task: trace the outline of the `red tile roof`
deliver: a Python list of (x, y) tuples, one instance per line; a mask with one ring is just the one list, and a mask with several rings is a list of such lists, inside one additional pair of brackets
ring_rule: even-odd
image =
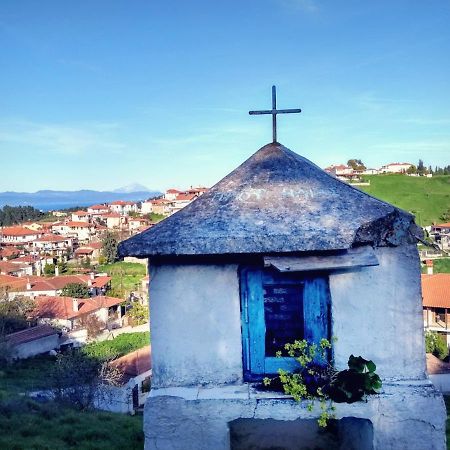
[(87, 211), (79, 210), (72, 213), (74, 215), (81, 216), (85, 216), (90, 214)]
[(439, 227), (446, 228), (450, 228), (450, 222), (446, 223), (438, 224), (431, 226), (434, 228)]
[(431, 275), (422, 274), (421, 278), (422, 282), (422, 288), (423, 306), (429, 307), (446, 308), (450, 308), (450, 273), (439, 273)]
[(177, 194), (182, 192), (176, 189), (169, 189), (166, 192), (166, 193)]
[(61, 236), (52, 234), (48, 234), (50, 235), (44, 235), (40, 238), (37, 239), (33, 242), (62, 242), (67, 240), (68, 239)]
[(76, 254), (74, 255), (87, 255), (92, 254), (94, 250), (93, 248), (85, 247), (80, 247), (76, 249), (74, 253)]
[(5, 339), (9, 344), (14, 345), (18, 345), (33, 341), (39, 339), (53, 335), (55, 335), (60, 332), (49, 325), (45, 324), (46, 325), (40, 325), (6, 335)]
[(12, 263), (9, 261), (0, 261), (0, 273), (8, 274), (17, 272), (21, 270), (22, 264), (16, 264)]
[(111, 362), (111, 365), (121, 370), (124, 374), (126, 378), (132, 378), (145, 372), (152, 368), (151, 359), (151, 346), (149, 345), (144, 347), (133, 352), (123, 356)]
[(95, 210), (107, 210), (108, 208), (108, 207), (104, 205), (100, 205), (98, 204), (96, 205), (91, 206), (88, 208)]
[(178, 194), (175, 199), (177, 201), (188, 201), (192, 200), (197, 197), (196, 196), (195, 194)]
[(93, 226), (87, 222), (77, 221), (68, 221), (66, 224), (67, 226), (72, 227), (77, 227), (88, 228)]
[(78, 302), (78, 311), (73, 310), (74, 300), (72, 297), (52, 296), (40, 296), (35, 298), (36, 306), (32, 314), (33, 318), (40, 318), (71, 319), (96, 311), (103, 308), (108, 308), (119, 304), (123, 302), (123, 299), (105, 296), (100, 296), (83, 299), (76, 299)]
[(36, 231), (32, 230), (22, 227), (5, 227), (1, 230), (1, 234), (5, 236), (23, 236), (36, 235), (43, 234), (39, 231)]
[(0, 256), (1, 258), (6, 257), (6, 258), (20, 254), (20, 250), (17, 249), (13, 247), (9, 248), (8, 248), (2, 247), (4, 248), (0, 248)]

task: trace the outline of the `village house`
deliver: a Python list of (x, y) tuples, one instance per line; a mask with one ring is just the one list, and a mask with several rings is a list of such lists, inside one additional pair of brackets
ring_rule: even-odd
[(177, 196), (178, 195), (182, 193), (183, 192), (176, 189), (171, 188), (171, 189), (166, 190), (166, 191), (164, 195), (164, 199), (170, 201), (174, 201)]
[(450, 345), (450, 273), (433, 273), (433, 260), (427, 260), (427, 274), (421, 274), (423, 305), (423, 313), (424, 327), (426, 331), (435, 331), (442, 335), (445, 339), (449, 347)]
[(66, 259), (67, 251), (72, 249), (74, 243), (74, 239), (70, 237), (66, 237), (58, 235), (52, 234), (46, 234), (35, 240), (31, 242), (33, 252), (38, 254), (42, 252), (58, 258)]
[(102, 246), (102, 242), (91, 242), (87, 245), (82, 247), (77, 248), (74, 253), (74, 257), (80, 261), (86, 260), (88, 257), (91, 261), (97, 261), (101, 253)]
[(71, 214), (72, 221), (77, 222), (90, 222), (91, 220), (91, 214), (86, 211), (80, 210), (73, 212)]
[(0, 261), (0, 274), (5, 275), (9, 275), (19, 277), (30, 275), (33, 275), (33, 268), (31, 265), (24, 263), (13, 263), (13, 261)]
[(110, 212), (110, 210), (108, 206), (107, 205), (103, 205), (97, 204), (98, 205), (94, 205), (87, 208), (87, 212), (91, 214), (91, 215), (98, 214), (102, 214)]
[(148, 220), (141, 218), (129, 218), (128, 221), (128, 228), (130, 232), (134, 232), (141, 229), (143, 227), (148, 225)]
[(47, 324), (32, 327), (6, 335), (5, 341), (11, 348), (13, 359), (23, 359), (46, 353), (50, 351), (59, 349), (59, 344), (61, 332)]
[(293, 370), (297, 363), (290, 357), (276, 358), (276, 354), (287, 343), (301, 338), (317, 343), (323, 338), (337, 337), (333, 345), (333, 359), (336, 370), (345, 370), (350, 355), (359, 355), (374, 362), (383, 381), (382, 391), (363, 402), (335, 404), (335, 414), (341, 433), (339, 439), (349, 439), (353, 448), (378, 450), (403, 448), (411, 450), (428, 449), (444, 450), (446, 413), (443, 399), (426, 376), (419, 261), (416, 236), (422, 236), (412, 215), (366, 194), (330, 176), (314, 164), (274, 141), (266, 145), (194, 202), (154, 227), (121, 243), (118, 250), (121, 255), (149, 258), (152, 347), (152, 390), (145, 407), (144, 426), (147, 450), (159, 448), (182, 448), (229, 449), (232, 438), (252, 435), (260, 444), (263, 432), (273, 447), (298, 448), (300, 432), (320, 415), (320, 407), (306, 408), (305, 404), (276, 392), (259, 392), (254, 382), (275, 374), (279, 368)]
[(66, 237), (77, 238), (80, 243), (87, 243), (95, 233), (95, 225), (85, 222), (67, 221), (69, 222), (60, 222), (53, 224), (52, 229), (53, 233), (59, 234)]
[(173, 205), (173, 201), (165, 199), (156, 199), (151, 201), (152, 205), (152, 212), (156, 214), (165, 215), (166, 215), (170, 214), (171, 210), (171, 206)]
[(109, 206), (110, 210), (114, 213), (123, 215), (127, 215), (131, 212), (137, 212), (138, 208), (136, 203), (131, 201), (124, 201), (118, 200), (120, 201), (115, 201), (109, 204)]
[(170, 213), (173, 214), (178, 211), (182, 209), (189, 204), (198, 197), (198, 194), (192, 193), (183, 193), (177, 195), (170, 208)]
[(65, 275), (50, 277), (31, 276), (23, 277), (7, 277), (4, 275), (0, 275), (0, 288), (8, 289), (10, 298), (21, 295), (32, 298), (43, 295), (50, 296), (59, 296), (66, 285), (74, 283), (83, 284), (89, 288), (89, 295), (94, 296), (105, 295), (111, 288), (111, 277), (104, 275), (92, 275)]
[(1, 259), (5, 261), (18, 257), (21, 253), (23, 251), (13, 246), (2, 246), (0, 243), (0, 259)]
[(382, 173), (406, 173), (406, 172), (409, 168), (413, 166), (413, 164), (404, 162), (405, 163), (401, 163), (395, 162), (396, 163), (392, 163), (384, 165), (380, 168), (379, 172)]
[(151, 347), (147, 346), (122, 356), (112, 361), (110, 365), (120, 370), (123, 374), (119, 386), (112, 386), (108, 387), (108, 395), (101, 395), (96, 399), (95, 406), (98, 409), (115, 412), (134, 414), (138, 409), (144, 405), (150, 390), (152, 369), (151, 371)]
[(102, 214), (102, 218), (106, 223), (106, 225), (108, 229), (121, 229), (125, 226), (127, 219), (126, 217), (118, 213), (111, 213), (107, 214)]
[(7, 244), (16, 244), (14, 245), (26, 244), (41, 237), (45, 233), (40, 230), (32, 230), (24, 227), (18, 226), (13, 227), (4, 227), (0, 229), (0, 243)]
[(146, 215), (152, 213), (153, 211), (153, 207), (152, 200), (150, 199), (141, 203), (141, 207), (140, 212), (142, 215)]
[(35, 299), (36, 305), (32, 317), (40, 323), (49, 323), (53, 325), (63, 327), (68, 331), (70, 331), (85, 327), (84, 319), (94, 315), (100, 322), (104, 329), (117, 327), (121, 327), (122, 309), (120, 305), (123, 301), (123, 299), (105, 296), (98, 296), (78, 299), (78, 298), (55, 296), (37, 296)]
[(448, 223), (444, 223), (440, 224), (432, 225), (431, 229), (430, 234), (434, 239), (441, 249), (445, 251), (450, 249), (450, 222)]

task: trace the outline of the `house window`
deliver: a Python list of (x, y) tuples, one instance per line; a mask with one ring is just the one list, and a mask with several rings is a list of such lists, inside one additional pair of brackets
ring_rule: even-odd
[(252, 267), (246, 267), (241, 270), (241, 302), (243, 349), (244, 378), (249, 381), (259, 379), (267, 374), (276, 374), (279, 368), (292, 370), (299, 366), (294, 359), (288, 357), (276, 358), (276, 352), (284, 349), (284, 345), (298, 339), (305, 339), (309, 341), (318, 343), (322, 338), (330, 338), (330, 295), (327, 274), (313, 274), (309, 272), (282, 273), (273, 268), (267, 269)]

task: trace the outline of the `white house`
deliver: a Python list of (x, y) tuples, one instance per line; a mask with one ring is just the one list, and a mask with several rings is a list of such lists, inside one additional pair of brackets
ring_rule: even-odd
[(414, 164), (408, 163), (399, 163), (395, 162), (397, 163), (392, 163), (382, 166), (379, 171), (381, 173), (404, 173)]
[(110, 210), (114, 213), (118, 214), (127, 215), (131, 212), (136, 212), (138, 208), (136, 203), (131, 201), (124, 201), (118, 200), (120, 201), (115, 201), (109, 204)]
[[(318, 406), (309, 411), (304, 403), (275, 392), (257, 391), (254, 382), (275, 374), (280, 367), (293, 368), (296, 362), (288, 357), (279, 359), (274, 356), (288, 342), (304, 338), (311, 342), (334, 336), (338, 339), (333, 346), (334, 365), (337, 370), (347, 369), (349, 355), (358, 355), (374, 361), (383, 383), (381, 392), (355, 404), (336, 403), (334, 412), (341, 432), (334, 442), (336, 448), (421, 450), (444, 449), (446, 412), (443, 400), (426, 375), (419, 262), (416, 237), (422, 234), (412, 215), (366, 194), (331, 177), (314, 164), (276, 142), (265, 146), (194, 202), (154, 227), (121, 243), (118, 249), (121, 255), (149, 258), (152, 347), (152, 389), (145, 407), (144, 428), (147, 450), (161, 448), (194, 448), (228, 450), (234, 437), (255, 435), (256, 442), (289, 449), (299, 447), (299, 430), (310, 425), (321, 414)], [(314, 440), (322, 436), (315, 430)]]
[(172, 188), (167, 190), (166, 191), (164, 195), (164, 199), (171, 201), (175, 200), (176, 196), (184, 192)]
[(110, 212), (110, 210), (108, 206), (106, 205), (96, 204), (98, 205), (94, 205), (87, 208), (87, 212), (91, 214), (101, 214)]
[(41, 230), (34, 230), (23, 227), (17, 226), (12, 227), (4, 227), (0, 229), (0, 243), (9, 244), (25, 244), (30, 242), (40, 237), (45, 233)]

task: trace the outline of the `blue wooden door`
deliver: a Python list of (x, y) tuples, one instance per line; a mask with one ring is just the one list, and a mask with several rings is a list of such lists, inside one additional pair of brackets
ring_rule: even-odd
[(319, 342), (321, 338), (329, 338), (330, 330), (330, 299), (327, 275), (306, 276), (299, 273), (281, 273), (274, 270), (254, 267), (248, 267), (241, 270), (241, 291), (244, 375), (247, 380), (260, 378), (266, 374), (276, 374), (279, 368), (292, 371), (299, 366), (293, 358), (286, 357), (276, 358), (276, 352), (284, 349), (284, 344), (299, 339), (306, 339), (311, 342)]

